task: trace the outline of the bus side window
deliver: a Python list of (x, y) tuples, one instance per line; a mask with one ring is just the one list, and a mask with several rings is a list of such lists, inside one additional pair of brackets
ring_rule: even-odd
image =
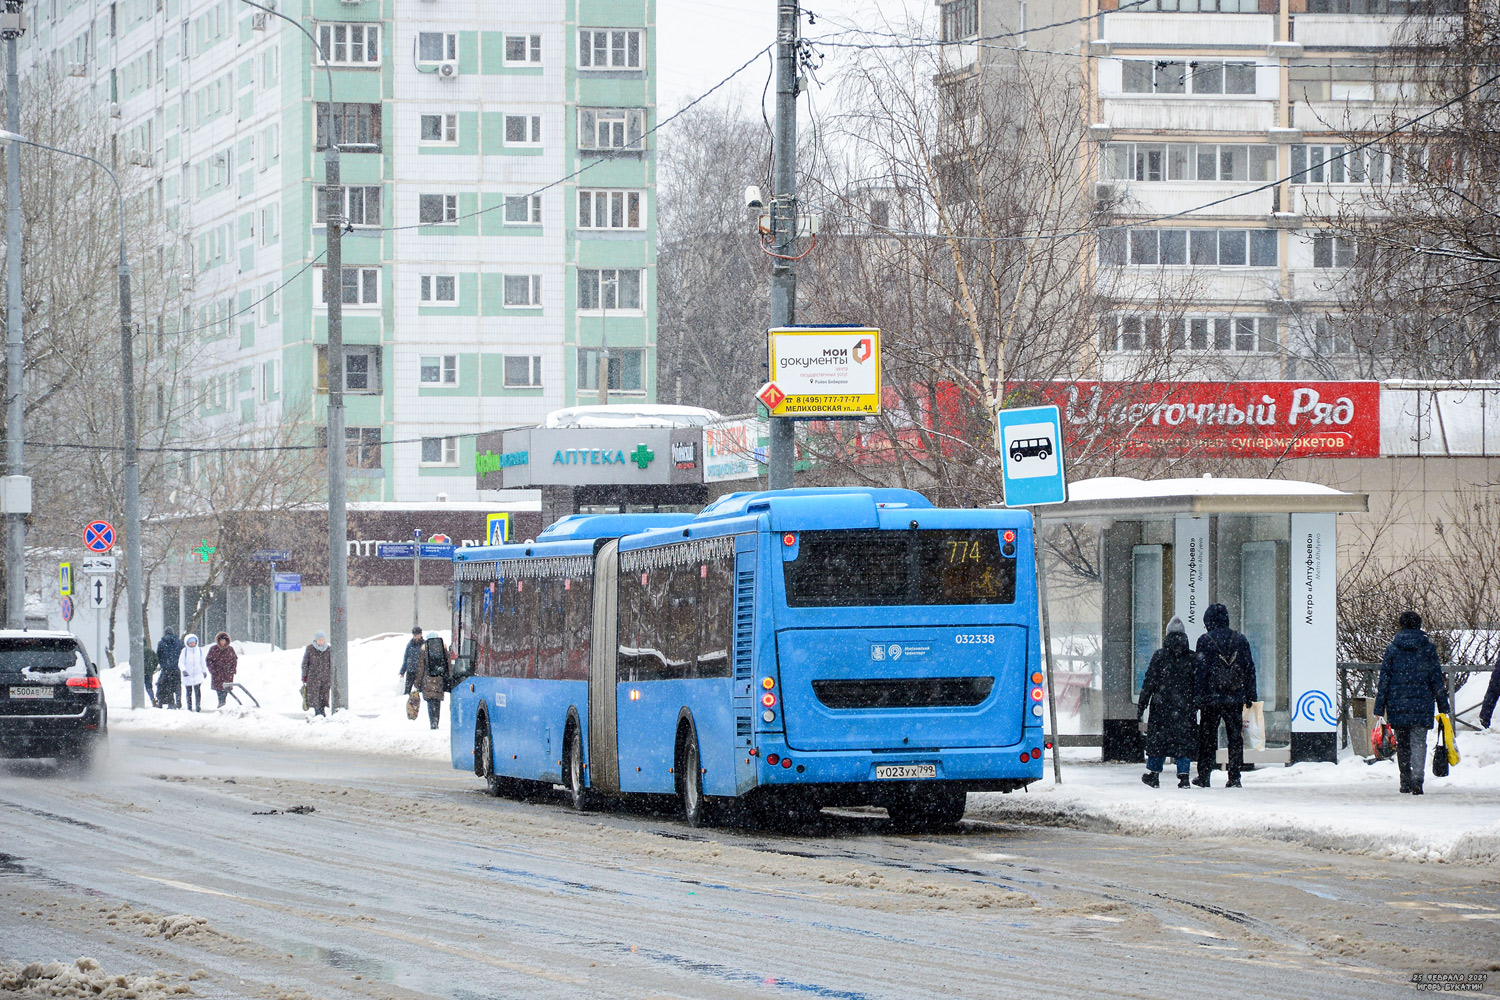
[(628, 571), (622, 566), (618, 576), (617, 641), (617, 681), (628, 682), (639, 680), (639, 642), (637, 634), (641, 591), (641, 574), (637, 571)]
[(563, 580), (555, 577), (539, 580), (539, 617), (536, 676), (542, 679), (556, 680), (562, 676), (562, 663), (564, 655), (564, 637)]
[(516, 616), (513, 658), (513, 676), (527, 678), (538, 676), (537, 663), (539, 653), (538, 620), (540, 601), (540, 579), (533, 577), (516, 581), (517, 591), (517, 612)]
[(567, 579), (564, 594), (565, 621), (567, 640), (566, 658), (563, 679), (587, 681), (589, 677), (592, 629), (592, 576), (584, 576)]
[(698, 652), (696, 616), (700, 583), (699, 564), (695, 562), (687, 565), (677, 565), (671, 568), (666, 600), (663, 610), (665, 614), (663, 677), (675, 679), (694, 676)]
[(716, 557), (706, 562), (706, 574), (702, 577), (696, 618), (699, 628), (696, 676), (702, 678), (718, 678), (731, 676), (729, 648), (732, 623), (732, 605), (733, 555)]
[(650, 571), (641, 595), (641, 604), (638, 611), (641, 680), (669, 679), (672, 675), (668, 665), (668, 648), (671, 641), (669, 621), (672, 568), (664, 567)]

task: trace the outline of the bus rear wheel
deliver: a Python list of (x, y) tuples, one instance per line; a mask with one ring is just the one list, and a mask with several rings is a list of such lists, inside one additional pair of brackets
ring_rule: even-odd
[(933, 785), (929, 786), (918, 785), (909, 788), (885, 802), (893, 828), (900, 832), (924, 832), (949, 830), (957, 826), (966, 809), (966, 792), (962, 786)]
[(699, 828), (714, 825), (714, 808), (702, 790), (702, 768), (697, 736), (694, 728), (688, 727), (680, 738), (675, 771), (677, 789), (684, 819), (690, 827)]
[(565, 759), (564, 777), (567, 791), (574, 810), (581, 812), (589, 810), (593, 805), (593, 798), (586, 785), (582, 740), (579, 726), (571, 725), (568, 729), (565, 746)]

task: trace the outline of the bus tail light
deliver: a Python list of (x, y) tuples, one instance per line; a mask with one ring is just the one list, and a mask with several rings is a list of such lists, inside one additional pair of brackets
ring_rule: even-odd
[(773, 678), (768, 676), (762, 678), (761, 685), (765, 690), (770, 690), (775, 686), (775, 682)]
[(796, 545), (797, 539), (796, 534), (788, 532), (784, 534), (782, 540), (785, 547), (792, 547)]
[(781, 763), (781, 767), (785, 769), (791, 768), (792, 764), (792, 760), (789, 758), (782, 758)]
[(1044, 679), (1044, 676), (1039, 670), (1031, 675), (1031, 680), (1034, 684), (1041, 685)]
[(1042, 752), (1040, 748), (1033, 748), (1029, 755), (1032, 760), (1038, 760), (1042, 757)]
[(1025, 763), (1029, 762), (1030, 758), (1030, 755), (1028, 751), (1023, 751), (1019, 756), (1020, 762)]
[(66, 680), (66, 686), (72, 688), (79, 688), (91, 690), (100, 689), (102, 685), (98, 677), (89, 676), (87, 677), (71, 677)]
[(765, 758), (767, 764), (773, 766), (777, 765), (781, 758), (777, 753), (770, 753)]
[(1031, 691), (1031, 699), (1036, 702), (1042, 701), (1044, 697), (1043, 689), (1039, 687), (1034, 687)]
[(761, 701), (764, 707), (769, 708), (773, 707), (776, 703), (776, 696), (769, 691), (762, 696)]

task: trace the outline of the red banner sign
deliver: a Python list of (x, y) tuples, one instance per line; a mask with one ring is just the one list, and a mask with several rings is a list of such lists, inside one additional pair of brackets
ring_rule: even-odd
[(1262, 457), (1378, 457), (1380, 450), (1380, 384), (1376, 382), (1107, 382), (1081, 381), (1032, 383), (1042, 402), (1056, 404), (1061, 409), (1068, 448), (1086, 451), (1106, 448), (1130, 455), (1169, 454)]

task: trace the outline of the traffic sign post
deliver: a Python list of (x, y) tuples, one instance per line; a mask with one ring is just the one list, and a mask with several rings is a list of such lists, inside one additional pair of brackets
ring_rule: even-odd
[(86, 599), (91, 610), (102, 612), (107, 608), (112, 594), (112, 578), (105, 576), (95, 576), (90, 578), (86, 588)]
[(492, 546), (503, 544), (509, 541), (511, 533), (511, 516), (509, 512), (503, 513), (494, 513), (487, 515), (487, 544)]
[(291, 559), (291, 552), (288, 550), (260, 550), (250, 554), (248, 557), (249, 561), (268, 562), (273, 563), (287, 561)]
[(73, 592), (73, 581), (72, 564), (68, 562), (59, 563), (59, 578), (60, 596), (65, 597), (71, 596)]
[(301, 575), (296, 573), (278, 572), (273, 574), (273, 583), (274, 591), (278, 593), (301, 593)]
[(116, 542), (116, 535), (114, 527), (107, 521), (97, 520), (88, 524), (84, 530), (83, 537), (84, 544), (91, 552), (100, 553), (108, 553)]
[(62, 596), (60, 603), (60, 612), (64, 622), (71, 622), (74, 614), (74, 604), (71, 596)]
[(1067, 495), (1060, 415), (1056, 405), (1000, 410), (997, 419), (997, 449), (1001, 452), (1003, 473), (1004, 505), (1008, 507), (1039, 506), (1066, 502)]
[(112, 556), (93, 556), (82, 559), (81, 570), (86, 575), (104, 575), (113, 576), (116, 572), (116, 559)]

